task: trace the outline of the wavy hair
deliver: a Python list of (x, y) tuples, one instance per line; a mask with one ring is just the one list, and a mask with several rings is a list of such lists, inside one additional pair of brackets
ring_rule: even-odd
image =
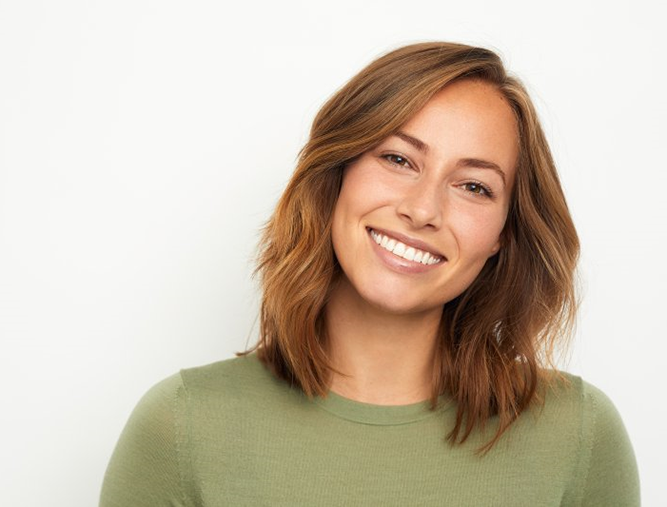
[(504, 96), (516, 115), (520, 143), (515, 183), (498, 253), (489, 258), (476, 279), (462, 294), (444, 305), (433, 367), (431, 409), (436, 407), (439, 395), (449, 393), (457, 403), (456, 423), (447, 437), (451, 444), (463, 443), (478, 425), (483, 428), (488, 420), (497, 415), (497, 432), (479, 451), (487, 452), (525, 409), (534, 402), (544, 401), (542, 387), (554, 379), (554, 347), (566, 343), (572, 331), (576, 312), (575, 270), (579, 254), (579, 243), (550, 150), (529, 95), (520, 81), (507, 73), (499, 56), (488, 49), (447, 42), (424, 42), (398, 48), (373, 61), (330, 97), (314, 118), (308, 141), (300, 152), (296, 168), (270, 219), (263, 226), (254, 276), (259, 274), (262, 292), (259, 341), (239, 356), (256, 351), (258, 357), (277, 377), (301, 388), (308, 397), (327, 395), (332, 367), (325, 351), (326, 333), (324, 310), (333, 287), (342, 272), (334, 252), (331, 237), (332, 214), (340, 191), (344, 166), (397, 131), (441, 89), (456, 80), (475, 79), (490, 83)]

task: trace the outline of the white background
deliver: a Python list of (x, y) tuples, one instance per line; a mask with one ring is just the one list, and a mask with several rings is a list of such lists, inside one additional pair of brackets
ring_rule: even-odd
[(400, 45), (432, 39), (466, 42), (496, 49), (530, 88), (551, 143), (582, 242), (581, 282), (584, 302), (570, 362), (561, 366), (606, 391), (620, 411), (634, 445), (640, 469), (644, 506), (667, 505), (664, 483), (667, 447), (664, 368), (667, 332), (665, 301), (667, 226), (665, 143), (665, 32), (657, 3), (518, 2), (370, 1), (303, 2), (45, 1), (0, 1), (0, 382), (2, 387), (0, 485), (3, 506), (95, 506), (105, 469), (122, 427), (138, 399), (153, 384), (178, 370), (230, 357), (256, 340), (257, 287), (250, 277), (259, 228), (269, 216), (292, 171), (314, 115), (327, 97), (372, 59)]

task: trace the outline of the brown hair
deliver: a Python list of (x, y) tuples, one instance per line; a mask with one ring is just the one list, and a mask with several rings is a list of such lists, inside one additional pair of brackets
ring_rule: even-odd
[(498, 415), (498, 428), (493, 438), (479, 450), (487, 452), (531, 402), (542, 400), (540, 385), (551, 380), (554, 346), (570, 336), (577, 306), (574, 277), (580, 246), (549, 148), (531, 100), (521, 82), (507, 74), (498, 55), (487, 49), (445, 42), (429, 42), (407, 45), (379, 57), (355, 76), (326, 102), (314, 119), (309, 139), (299, 154), (297, 167), (273, 214), (263, 228), (255, 273), (261, 275), (260, 337), (256, 345), (237, 356), (257, 351), (258, 358), (278, 377), (301, 388), (307, 396), (326, 396), (332, 368), (325, 352), (324, 310), (331, 290), (341, 272), (331, 241), (331, 223), (345, 165), (398, 130), (439, 90), (456, 80), (471, 78), (491, 83), (506, 98), (516, 115), (520, 143), (515, 183), (499, 252), (488, 260), (477, 278), (461, 295), (444, 305), (433, 373), (432, 409), (442, 393), (450, 393), (458, 404), (456, 424), (448, 436), (451, 443), (464, 442), (478, 424), (482, 427), (493, 416)]

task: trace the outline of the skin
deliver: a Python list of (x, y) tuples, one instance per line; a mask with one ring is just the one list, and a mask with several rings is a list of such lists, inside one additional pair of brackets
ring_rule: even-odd
[[(429, 399), (431, 389), (431, 369), (434, 346), (443, 305), (462, 293), (478, 275), (488, 258), (496, 254), (502, 246), (500, 237), (508, 212), (518, 153), (518, 138), (515, 116), (504, 98), (493, 86), (479, 81), (466, 80), (452, 83), (437, 94), (399, 130), (429, 145), (426, 154), (398, 136), (391, 136), (347, 166), (344, 171), (342, 188), (333, 214), (332, 237), (334, 249), (344, 274), (335, 288), (325, 310), (329, 342), (327, 346), (334, 367), (345, 375), (333, 374), (330, 391), (357, 401), (385, 405), (404, 405)], [(383, 260), (374, 249), (367, 226), (400, 233), (427, 243), (433, 251), (443, 254), (445, 259), (430, 270), (420, 273), (405, 273)], [(502, 173), (484, 167), (460, 165), (464, 159), (479, 159), (496, 164)], [(492, 191), (494, 196), (487, 195), (484, 186)]]

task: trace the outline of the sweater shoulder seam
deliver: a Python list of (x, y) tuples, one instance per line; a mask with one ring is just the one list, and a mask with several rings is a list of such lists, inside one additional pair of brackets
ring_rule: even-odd
[(175, 436), (175, 450), (179, 476), (181, 499), (184, 505), (191, 505), (188, 496), (188, 491), (193, 489), (194, 485), (194, 480), (192, 471), (191, 450), (189, 447), (191, 430), (187, 410), (190, 399), (190, 394), (187, 388), (183, 374), (183, 369), (178, 372), (179, 383), (173, 394), (172, 404)]

